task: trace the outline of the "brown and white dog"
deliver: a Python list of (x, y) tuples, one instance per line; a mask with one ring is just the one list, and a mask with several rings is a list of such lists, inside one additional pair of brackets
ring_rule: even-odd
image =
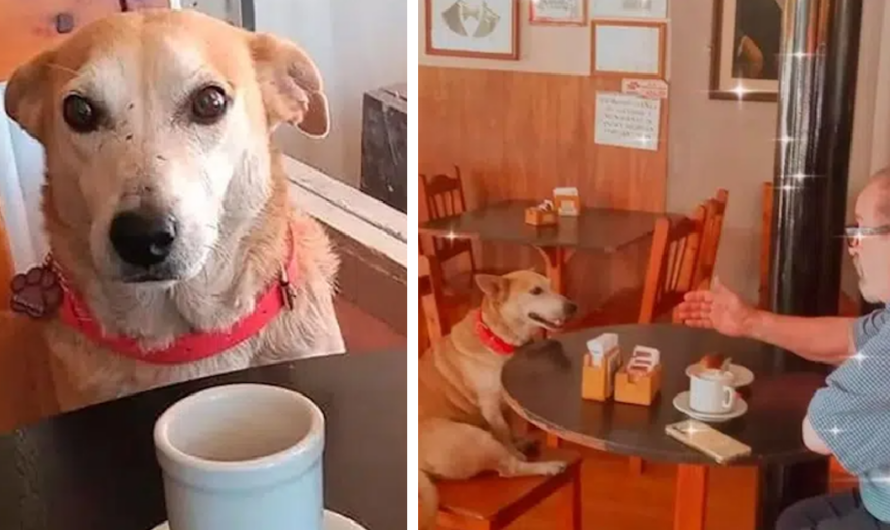
[(504, 276), (476, 275), (476, 282), (485, 295), (480, 308), (472, 311), (452, 329), (450, 334), (434, 345), (421, 358), (419, 364), (418, 401), (419, 419), (418, 429), (420, 529), (432, 528), (438, 504), (433, 478), (458, 479), (470, 478), (484, 471), (495, 471), (503, 476), (555, 474), (563, 470), (566, 464), (556, 461), (528, 462), (518, 446), (504, 417), (501, 378), (502, 367), (515, 349), (530, 342), (541, 328), (555, 331), (576, 313), (576, 304), (551, 290), (549, 279), (531, 271), (517, 271)]
[(15, 279), (13, 307), (45, 320), (54, 381), (63, 411), (186, 379), (297, 357), (343, 352), (344, 346), (332, 300), (338, 261), (320, 224), (290, 206), (287, 180), (269, 136), (277, 125), (288, 122), (314, 138), (326, 136), (329, 126), (328, 106), (318, 69), (300, 47), (272, 36), (249, 32), (193, 11), (153, 10), (114, 15), (92, 23), (16, 70), (9, 82), (5, 102), (8, 114), (44, 146), (46, 166), (42, 210), (52, 256), (45, 265)]

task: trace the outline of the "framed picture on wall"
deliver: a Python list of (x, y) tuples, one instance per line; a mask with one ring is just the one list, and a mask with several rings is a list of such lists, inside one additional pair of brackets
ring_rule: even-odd
[(712, 33), (712, 50), (710, 84), (710, 99), (719, 99), (763, 101), (776, 101), (778, 90), (779, 53), (781, 41), (781, 27), (785, 0), (714, 0), (714, 15)]
[(529, 0), (529, 20), (531, 25), (568, 25), (585, 26), (587, 22), (587, 4), (588, 0)]
[(519, 3), (514, 0), (426, 0), (426, 50), (428, 54), (477, 58), (519, 60)]
[[(666, 19), (668, 12), (668, 0), (589, 0), (592, 4), (591, 12), (591, 16), (595, 17), (612, 18), (633, 18), (656, 19)], [(691, 1), (689, 0), (678, 0), (681, 1)]]
[(591, 41), (592, 75), (599, 76), (633, 77), (647, 79), (663, 79), (665, 75), (666, 45), (666, 23), (660, 22), (595, 20), (592, 24)]

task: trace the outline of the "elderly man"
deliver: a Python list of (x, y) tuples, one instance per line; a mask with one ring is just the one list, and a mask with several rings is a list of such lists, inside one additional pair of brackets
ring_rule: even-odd
[(802, 429), (802, 436), (807, 447), (820, 454), (834, 455), (844, 468), (859, 479), (859, 487), (851, 491), (804, 500), (788, 508), (780, 517), (776, 530), (831, 530), (890, 529), (890, 324), (890, 212), (890, 171), (889, 167), (875, 175), (858, 197), (855, 209), (857, 224), (846, 229), (850, 254), (858, 271), (860, 291), (866, 301), (885, 304), (885, 308), (859, 318), (783, 316), (751, 307), (715, 279), (712, 290), (689, 293), (678, 309), (678, 316), (689, 325), (712, 328), (726, 335), (751, 337), (789, 350), (804, 358), (838, 366), (812, 398)]

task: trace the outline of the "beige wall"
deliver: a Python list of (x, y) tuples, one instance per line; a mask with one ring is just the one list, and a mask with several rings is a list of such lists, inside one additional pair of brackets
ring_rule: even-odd
[[(669, 45), (670, 99), (668, 184), (666, 202), (668, 211), (687, 212), (722, 186), (730, 191), (730, 200), (717, 267), (721, 279), (751, 300), (756, 300), (759, 278), (760, 208), (760, 185), (773, 177), (777, 104), (761, 102), (742, 103), (708, 99), (712, 13), (713, 0), (673, 0), (670, 4)], [(868, 1), (865, 6), (850, 175), (848, 210), (852, 212), (853, 200), (870, 173), (890, 162), (890, 93), (878, 93), (876, 86), (890, 86), (890, 12), (881, 1)], [(527, 0), (522, 0), (520, 61), (502, 61), (429, 56), (425, 52), (425, 36), (422, 30), (419, 40), (419, 63), (427, 65), (588, 75), (590, 66), (589, 29), (530, 26), (527, 20)], [(845, 258), (844, 287), (849, 293), (856, 289), (855, 274)], [(420, 0), (419, 27), (425, 28), (424, 2)]]

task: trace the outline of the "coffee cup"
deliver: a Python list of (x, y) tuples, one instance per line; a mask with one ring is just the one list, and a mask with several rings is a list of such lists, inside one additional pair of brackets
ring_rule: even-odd
[(732, 372), (716, 369), (704, 369), (691, 374), (690, 399), (690, 407), (694, 410), (706, 413), (727, 413), (731, 411), (735, 403), (736, 391), (732, 385), (733, 377)]
[(177, 402), (165, 411), (156, 422), (154, 436), (157, 458), (162, 471), (169, 530), (323, 530), (322, 456), (324, 447), (324, 417), (319, 408), (304, 395), (281, 387), (255, 384), (235, 384), (215, 387), (195, 393)]

